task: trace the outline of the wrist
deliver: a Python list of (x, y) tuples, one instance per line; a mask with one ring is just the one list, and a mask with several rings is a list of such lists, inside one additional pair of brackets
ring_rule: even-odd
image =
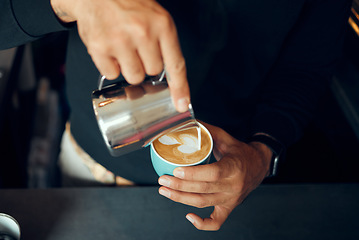
[(256, 150), (260, 156), (262, 163), (263, 168), (264, 166), (265, 172), (265, 177), (269, 176), (270, 174), (270, 167), (273, 153), (271, 149), (266, 145), (260, 142), (252, 141), (253, 142), (249, 142), (249, 145), (256, 149)]
[[(248, 142), (250, 143), (255, 142), (260, 143), (267, 146), (267, 148), (269, 148), (272, 153), (272, 154), (269, 166), (269, 174), (266, 176), (270, 177), (275, 176), (277, 173), (280, 160), (284, 158), (285, 151), (285, 147), (281, 142), (269, 135), (264, 133), (257, 133), (255, 134), (249, 138)], [(266, 160), (268, 160), (267, 157)]]

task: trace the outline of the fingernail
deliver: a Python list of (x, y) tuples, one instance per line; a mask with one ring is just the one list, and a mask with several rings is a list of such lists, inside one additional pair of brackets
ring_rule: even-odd
[(161, 177), (159, 180), (159, 184), (165, 186), (170, 187), (170, 185), (171, 181), (164, 177)]
[(183, 169), (179, 168), (177, 169), (175, 169), (173, 173), (175, 177), (183, 179), (184, 177), (184, 173)]
[(189, 214), (188, 216), (187, 214), (186, 219), (192, 223), (193, 224), (194, 224), (194, 220)]
[(187, 111), (189, 107), (189, 103), (188, 99), (184, 98), (180, 99), (177, 102), (177, 107), (179, 112), (183, 112)]
[(164, 188), (160, 188), (159, 190), (159, 194), (161, 194), (161, 195), (166, 197), (169, 198), (170, 198), (171, 194), (170, 191)]

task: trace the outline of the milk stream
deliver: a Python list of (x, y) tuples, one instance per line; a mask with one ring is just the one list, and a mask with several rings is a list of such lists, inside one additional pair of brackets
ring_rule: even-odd
[(201, 148), (201, 128), (198, 123), (196, 119), (195, 121), (196, 127), (198, 136), (198, 140), (197, 142), (198, 144), (197, 149), (200, 150)]

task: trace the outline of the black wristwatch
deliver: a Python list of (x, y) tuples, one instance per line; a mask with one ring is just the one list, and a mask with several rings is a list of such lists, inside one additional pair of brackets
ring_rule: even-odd
[(280, 162), (280, 161), (283, 157), (284, 159), (285, 147), (283, 144), (272, 137), (268, 135), (264, 134), (258, 134), (251, 136), (248, 141), (249, 142), (260, 142), (264, 144), (272, 150), (272, 157), (270, 165), (270, 173), (268, 177), (272, 177), (277, 175), (278, 170), (278, 166)]

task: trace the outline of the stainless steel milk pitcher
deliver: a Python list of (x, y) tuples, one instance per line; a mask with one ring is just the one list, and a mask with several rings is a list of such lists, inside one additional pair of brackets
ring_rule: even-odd
[(99, 88), (92, 93), (92, 98), (93, 106), (99, 127), (109, 151), (114, 156), (119, 156), (139, 149), (148, 145), (155, 139), (163, 134), (180, 128), (196, 126), (196, 122), (191, 104), (187, 112), (181, 113), (176, 110), (172, 101), (168, 85), (164, 77), (164, 72), (161, 74), (155, 77), (147, 77), (140, 85), (130, 85), (125, 82), (120, 82), (103, 87), (102, 86), (105, 77), (101, 77)]

